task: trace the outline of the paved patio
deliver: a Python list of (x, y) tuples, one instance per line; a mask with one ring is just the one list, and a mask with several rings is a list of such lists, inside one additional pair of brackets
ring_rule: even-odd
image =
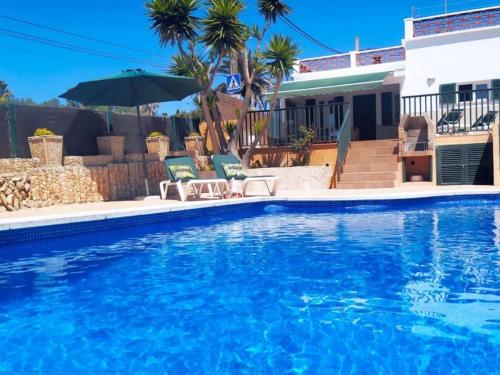
[(236, 199), (227, 199), (223, 200), (203, 198), (199, 200), (182, 202), (174, 198), (163, 201), (157, 196), (127, 201), (100, 202), (96, 203), (61, 205), (42, 208), (28, 209), (0, 214), (0, 230), (4, 230), (83, 221), (157, 213), (223, 205), (230, 205), (251, 202), (282, 200), (340, 200), (389, 199), (399, 199), (420, 197), (443, 196), (467, 194), (500, 194), (500, 187), (488, 186), (433, 186), (429, 183), (408, 183), (400, 187), (387, 189), (341, 190), (321, 190), (299, 191), (285, 190), (279, 191), (277, 197), (260, 196)]

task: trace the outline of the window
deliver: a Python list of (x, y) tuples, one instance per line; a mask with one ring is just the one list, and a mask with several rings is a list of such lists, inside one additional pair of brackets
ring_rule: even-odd
[(466, 84), (462, 85), (459, 85), (459, 101), (461, 102), (472, 101), (472, 95), (473, 85), (471, 84)]
[(479, 100), (484, 99), (488, 99), (488, 93), (487, 88), (488, 90), (488, 85), (486, 84), (477, 84), (476, 87), (476, 99)]
[(493, 95), (493, 99), (496, 100), (500, 100), (500, 79), (496, 79), (492, 81)]
[(456, 102), (456, 96), (454, 92), (456, 92), (456, 84), (452, 83), (453, 84), (443, 84), (439, 86), (440, 98), (441, 104), (455, 104)]
[(385, 92), (381, 94), (382, 108), (382, 125), (385, 126), (390, 126), (394, 125), (393, 110), (393, 93), (391, 92)]

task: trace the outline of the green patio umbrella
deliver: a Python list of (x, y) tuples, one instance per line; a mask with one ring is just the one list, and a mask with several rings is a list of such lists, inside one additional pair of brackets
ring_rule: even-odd
[[(140, 69), (134, 70), (127, 70), (115, 76), (92, 81), (81, 82), (76, 86), (59, 96), (66, 99), (77, 101), (86, 106), (93, 105), (137, 107), (137, 122), (140, 132), (141, 137), (144, 137), (143, 130), (141, 124), (140, 106), (153, 103), (172, 101), (179, 101), (192, 94), (199, 92), (201, 88), (195, 79), (173, 75), (149, 73)], [(143, 164), (145, 179), (146, 194), (149, 195), (149, 186), (147, 176), (146, 162), (144, 157), (145, 147), (143, 150)]]

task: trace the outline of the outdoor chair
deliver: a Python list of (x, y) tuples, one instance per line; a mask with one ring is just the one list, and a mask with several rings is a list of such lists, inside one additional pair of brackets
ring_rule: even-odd
[(485, 114), (480, 116), (476, 121), (471, 127), (471, 129), (481, 128), (481, 129), (485, 130), (489, 130), (496, 120), (496, 114), (499, 112), (495, 111), (489, 111)]
[(176, 186), (180, 197), (182, 201), (186, 201), (189, 195), (193, 195), (199, 199), (205, 187), (209, 190), (210, 197), (214, 198), (214, 192), (221, 200), (224, 196), (224, 192), (229, 190), (229, 185), (227, 180), (223, 178), (209, 179), (200, 179), (198, 171), (192, 158), (190, 157), (177, 157), (169, 158), (167, 157), (164, 162), (168, 180), (160, 182), (161, 200), (167, 199), (168, 189), (171, 186)]
[(451, 109), (451, 110), (444, 114), (437, 124), (437, 129), (438, 133), (448, 132), (451, 127), (451, 130), (456, 130), (454, 125), (459, 124), (459, 123), (463, 115), (463, 109)]
[(242, 195), (246, 196), (248, 186), (252, 183), (259, 182), (264, 183), (270, 195), (273, 196), (276, 194), (278, 186), (278, 178), (275, 176), (261, 176), (249, 177), (242, 171), (239, 159), (233, 155), (213, 155), (212, 160), (217, 177), (230, 181), (231, 191), (235, 192), (235, 185), (239, 180), (242, 184)]

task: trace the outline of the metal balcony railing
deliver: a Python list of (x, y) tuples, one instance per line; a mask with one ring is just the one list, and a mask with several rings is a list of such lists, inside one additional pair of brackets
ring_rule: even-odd
[(403, 114), (414, 116), (419, 116), (428, 115), (436, 124), (436, 132), (439, 134), (451, 134), (465, 132), (488, 131), (498, 121), (500, 109), (500, 88), (494, 88), (492, 89), (468, 90), (431, 94), (408, 96), (402, 98), (403, 104)]
[[(276, 109), (272, 115), (271, 121), (269, 127), (260, 143), (260, 147), (284, 146), (288, 146), (292, 144), (294, 140), (300, 137), (300, 127), (304, 126), (314, 131), (314, 143), (323, 143), (336, 142), (338, 137), (339, 131), (345, 119), (349, 109), (349, 104), (343, 103), (330, 103), (328, 104), (300, 107), (292, 107), (281, 109)], [(249, 147), (255, 138), (256, 132), (270, 112), (268, 111), (254, 111), (248, 113), (240, 138), (240, 147)]]

